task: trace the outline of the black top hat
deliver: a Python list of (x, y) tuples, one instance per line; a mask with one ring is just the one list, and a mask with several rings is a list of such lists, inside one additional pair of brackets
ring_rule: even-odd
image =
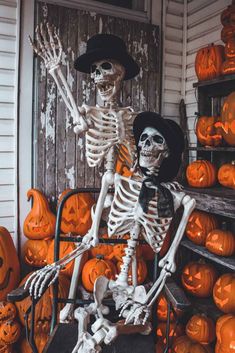
[[(159, 180), (163, 182), (169, 181), (173, 179), (177, 174), (181, 163), (182, 153), (184, 150), (184, 135), (179, 125), (172, 120), (162, 118), (159, 114), (152, 112), (142, 112), (136, 116), (133, 125), (133, 130), (138, 153), (139, 156), (138, 146), (139, 138), (143, 131), (147, 127), (152, 127), (158, 130), (162, 134), (165, 139), (170, 151), (169, 157), (163, 160), (159, 173)], [(146, 175), (147, 170), (145, 168), (141, 168), (142, 172)]]
[(124, 80), (130, 79), (134, 77), (138, 74), (140, 70), (138, 64), (134, 60), (127, 52), (126, 46), (123, 40), (115, 35), (109, 34), (98, 34), (91, 37), (87, 42), (87, 46), (86, 53), (82, 54), (75, 60), (74, 64), (74, 68), (79, 71), (86, 73), (90, 73), (91, 65), (96, 61), (104, 59), (114, 59), (124, 66), (126, 71), (125, 73)]

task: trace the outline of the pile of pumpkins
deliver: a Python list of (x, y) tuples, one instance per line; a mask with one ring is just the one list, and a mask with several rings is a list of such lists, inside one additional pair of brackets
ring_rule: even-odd
[(218, 220), (216, 216), (203, 211), (195, 210), (191, 213), (186, 228), (185, 233), (189, 240), (198, 245), (204, 246), (212, 253), (219, 256), (233, 256), (235, 253), (235, 234), (230, 231), (225, 229), (226, 225), (224, 222), (220, 228)]
[(229, 188), (235, 189), (235, 160), (230, 163), (223, 164), (218, 170), (214, 164), (209, 161), (201, 159), (199, 159), (187, 165), (186, 172), (186, 178), (189, 185), (196, 188), (206, 188), (214, 186), (218, 182), (223, 186)]
[(221, 39), (225, 44), (225, 46), (221, 45), (217, 45), (211, 44), (206, 47), (201, 48), (197, 53), (195, 61), (195, 70), (199, 81), (210, 80), (222, 75), (232, 74), (235, 73), (235, 1), (233, 0), (231, 5), (226, 8), (221, 14), (221, 22), (223, 26), (221, 33)]

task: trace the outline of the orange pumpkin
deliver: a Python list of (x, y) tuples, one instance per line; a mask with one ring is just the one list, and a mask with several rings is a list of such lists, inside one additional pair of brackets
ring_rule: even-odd
[(206, 160), (196, 160), (189, 165), (186, 170), (186, 177), (189, 185), (198, 188), (202, 188), (209, 187), (213, 186), (216, 182), (216, 174), (217, 174), (215, 166), (210, 162)]
[(176, 339), (173, 343), (172, 348), (172, 353), (211, 353), (213, 352), (210, 346), (202, 345), (200, 343), (196, 343), (191, 340), (186, 336), (182, 336), (177, 338)]
[(87, 291), (92, 292), (93, 290), (94, 284), (96, 279), (101, 276), (105, 276), (109, 279), (110, 279), (114, 280), (117, 273), (115, 265), (110, 261), (108, 260), (104, 260), (101, 258), (94, 258), (96, 259), (91, 259), (86, 262), (83, 268), (82, 273), (82, 282), (84, 287)]
[(209, 80), (219, 76), (221, 73), (221, 67), (224, 60), (224, 47), (221, 45), (215, 45), (211, 44), (206, 47), (199, 49), (196, 56), (195, 63), (195, 70), (199, 81), (204, 80)]
[(235, 339), (235, 316), (228, 314), (229, 315), (224, 315), (220, 317), (217, 321), (216, 326), (216, 333), (217, 339), (215, 353), (235, 353), (235, 343), (234, 345)]
[(213, 295), (214, 301), (218, 308), (225, 313), (235, 313), (235, 295), (234, 297), (235, 289), (235, 274), (229, 273), (225, 274), (224, 274), (220, 277), (219, 277), (214, 286), (213, 293)]
[[(100, 255), (104, 257), (104, 259), (111, 259), (113, 255), (113, 245), (106, 243), (102, 243), (102, 239), (97, 246), (89, 250), (89, 257), (94, 258), (98, 255)], [(104, 239), (108, 239), (108, 235), (106, 234), (105, 234), (101, 237)]]
[(221, 127), (221, 132), (224, 139), (229, 145), (234, 146), (235, 146), (235, 96), (235, 92), (232, 92), (226, 99), (223, 105), (221, 113), (221, 118), (219, 123), (218, 121), (215, 125)]
[[(82, 236), (86, 234), (90, 228), (92, 223), (91, 216), (91, 208), (95, 202), (93, 198), (90, 193), (80, 193), (72, 196), (65, 202), (62, 213), (61, 224), (61, 230), (65, 233), (69, 233), (78, 234)], [(69, 192), (72, 190), (67, 188), (61, 195), (59, 202), (61, 202), (62, 198)]]
[(223, 75), (225, 75), (234, 74), (235, 72), (235, 58), (232, 58), (225, 60), (222, 66), (222, 70), (221, 70)]
[(193, 341), (199, 342), (201, 344), (206, 345), (212, 343), (215, 339), (215, 325), (212, 319), (202, 314), (196, 314), (198, 315), (193, 315), (188, 322), (186, 326), (186, 333), (189, 338)]
[(221, 22), (223, 26), (234, 25), (235, 25), (235, 5), (233, 4), (231, 5), (229, 5), (221, 14)]
[[(113, 246), (113, 254), (114, 258), (118, 261), (122, 261), (123, 256), (125, 256), (125, 249), (127, 248), (127, 244), (121, 244), (118, 243)], [(142, 250), (141, 246), (138, 245), (136, 248), (136, 254), (137, 258), (140, 258), (142, 255)], [(125, 239), (129, 239), (130, 237), (129, 235), (125, 235), (121, 238)]]
[(215, 127), (215, 123), (217, 122), (218, 118), (214, 116), (210, 116), (210, 117), (206, 116), (202, 116), (198, 118), (196, 126), (196, 134), (199, 142), (204, 146), (219, 146), (222, 142), (222, 136), (218, 127)]
[[(225, 46), (225, 49), (226, 61), (228, 61), (232, 59), (234, 59), (235, 55), (235, 31), (233, 37), (234, 38), (229, 39)], [(225, 63), (224, 61), (223, 65), (224, 67), (224, 63)]]
[[(148, 270), (147, 272), (147, 267), (144, 260), (141, 258), (137, 258), (137, 282), (138, 284), (142, 284), (145, 280), (147, 276)], [(128, 276), (128, 282), (131, 286), (132, 282), (132, 267), (131, 264), (129, 269)], [(117, 268), (119, 274), (121, 271), (121, 267), (123, 263), (124, 262), (120, 261), (117, 264)]]
[(2, 323), (0, 327), (0, 339), (3, 343), (8, 344), (12, 344), (16, 342), (19, 338), (21, 333), (21, 329), (20, 324), (16, 321), (7, 321), (3, 323)]
[[(175, 325), (177, 324), (175, 322), (171, 322), (170, 324), (169, 331), (169, 336), (170, 338), (173, 337), (175, 338), (180, 336), (184, 334), (184, 327), (180, 324)], [(157, 338), (163, 342), (165, 345), (166, 343), (167, 323), (165, 322), (159, 322), (157, 326), (156, 332)]]
[(220, 184), (226, 187), (230, 188), (235, 189), (235, 161), (230, 162), (232, 163), (228, 163), (224, 164), (219, 168), (218, 173), (218, 180)]
[[(50, 324), (52, 316), (52, 309), (53, 289), (51, 285), (43, 295), (37, 304), (35, 310), (35, 333), (48, 333), (50, 330)], [(19, 318), (21, 323), (25, 326), (24, 316), (27, 310), (31, 304), (31, 298), (27, 296), (27, 298), (19, 302), (15, 303), (19, 314)], [(59, 298), (67, 298), (69, 290), (70, 282), (67, 277), (61, 274), (59, 277)], [(59, 303), (58, 310), (58, 317), (61, 310), (65, 304)], [(21, 286), (25, 283), (30, 274), (29, 274), (21, 281), (20, 286)], [(29, 322), (31, 318), (31, 314), (29, 320)]]
[[(164, 294), (162, 293), (158, 296), (156, 308), (157, 318), (161, 321), (167, 322), (167, 315), (168, 311), (167, 300)], [(170, 320), (172, 321), (176, 320), (176, 318), (181, 316), (182, 315), (182, 311), (178, 309), (171, 310), (170, 315)]]
[(132, 165), (132, 162), (131, 157), (127, 148), (125, 145), (120, 145), (119, 149), (119, 153), (116, 165), (116, 173), (117, 173), (123, 176), (128, 177), (132, 175), (133, 173), (129, 168), (128, 166)]
[(218, 222), (215, 216), (211, 214), (202, 211), (194, 210), (191, 214), (188, 221), (185, 232), (186, 232), (186, 236), (194, 243), (200, 245), (205, 245), (206, 238), (208, 233), (214, 229), (218, 227)]
[(208, 264), (203, 261), (199, 261), (197, 262), (191, 262), (187, 264), (184, 268), (182, 272), (181, 279), (183, 287), (185, 288), (187, 292), (197, 297), (208, 297), (212, 294), (213, 288), (217, 278), (217, 273), (215, 269), (212, 265)]
[(25, 243), (22, 250), (24, 262), (28, 265), (36, 267), (42, 267), (46, 265), (47, 264), (47, 260), (46, 260), (50, 243), (51, 243), (51, 240), (34, 240), (30, 239), (25, 242)]
[(7, 321), (12, 320), (16, 317), (17, 314), (15, 305), (12, 303), (6, 301), (2, 301), (1, 303), (0, 301), (0, 325), (3, 322)]
[(235, 30), (235, 25), (227, 25), (223, 27), (221, 33), (221, 40), (225, 43), (226, 43), (232, 39), (234, 38)]
[(234, 254), (235, 250), (235, 235), (230, 231), (223, 230), (217, 229), (212, 230), (207, 236), (206, 241), (206, 248), (211, 252), (217, 255), (222, 256), (230, 256)]
[[(72, 252), (76, 247), (75, 243), (61, 241), (59, 245), (59, 259), (63, 258), (66, 255)], [(74, 261), (75, 260), (71, 261), (61, 270), (61, 273), (70, 277), (72, 276), (74, 265)], [(48, 264), (52, 264), (54, 261), (54, 241), (52, 241), (48, 249), (48, 252), (46, 260)], [(86, 261), (87, 259), (87, 255), (85, 259)]]
[(16, 250), (11, 236), (5, 227), (0, 227), (0, 301), (6, 300), (7, 294), (12, 290), (16, 288), (19, 282), (20, 274), (20, 267), (18, 258)]
[(13, 352), (13, 348), (12, 345), (5, 344), (5, 343), (0, 341), (0, 353), (11, 353)]
[(50, 210), (48, 202), (46, 198), (40, 190), (34, 189), (30, 189), (27, 193), (28, 200), (33, 199), (33, 204), (32, 208), (26, 218), (24, 222), (23, 229), (25, 236), (31, 239), (44, 239), (53, 237), (55, 232), (55, 228), (56, 218), (54, 214)]
[[(44, 333), (39, 333), (41, 334), (35, 334), (34, 337), (35, 343), (38, 350), (38, 353), (42, 353), (45, 346), (49, 338), (49, 336), (48, 335)], [(24, 338), (21, 343), (20, 346), (20, 352), (23, 353), (33, 353), (32, 349), (29, 344), (26, 338)]]

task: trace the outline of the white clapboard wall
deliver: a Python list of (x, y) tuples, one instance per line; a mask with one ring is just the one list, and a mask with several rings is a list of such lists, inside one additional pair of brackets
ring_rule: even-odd
[(186, 108), (188, 120), (188, 125), (190, 141), (192, 145), (196, 145), (196, 136), (194, 132), (195, 118), (195, 113), (198, 110), (197, 105), (196, 91), (193, 87), (193, 83), (198, 81), (195, 73), (194, 64), (197, 50), (211, 43), (218, 44), (223, 44), (220, 37), (222, 26), (220, 22), (220, 15), (224, 8), (231, 4), (232, 0), (188, 0), (187, 7), (187, 34), (186, 57), (186, 83), (185, 94)]
[(16, 234), (17, 228), (17, 153), (17, 102), (18, 68), (18, 40), (17, 36), (18, 30), (18, 12), (19, 0), (14, 0), (0, 1), (0, 226), (6, 227), (11, 233), (16, 244), (17, 238)]
[(184, 0), (163, 0), (163, 21), (162, 25), (163, 41), (163, 52), (162, 75), (162, 113), (164, 117), (174, 119), (172, 120), (179, 121), (179, 102), (182, 97), (183, 77), (183, 46), (184, 12)]

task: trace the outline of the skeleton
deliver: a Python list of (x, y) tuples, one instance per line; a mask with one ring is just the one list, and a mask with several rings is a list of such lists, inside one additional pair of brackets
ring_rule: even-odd
[[(125, 320), (125, 325), (131, 325), (132, 332), (141, 332), (148, 335), (151, 327), (147, 321), (153, 304), (162, 289), (167, 278), (175, 271), (176, 267), (174, 258), (188, 219), (195, 205), (195, 201), (185, 194), (178, 183), (160, 183), (171, 192), (175, 212), (182, 205), (185, 209), (174, 239), (168, 252), (159, 264), (162, 269), (158, 279), (148, 293), (143, 286), (128, 285), (128, 271), (135, 254), (135, 250), (140, 234), (144, 235), (145, 239), (156, 253), (160, 251), (173, 217), (161, 217), (158, 213), (158, 192), (149, 200), (148, 209), (144, 210), (140, 202), (141, 189), (145, 178), (140, 169), (136, 169), (132, 177), (127, 178), (114, 173), (115, 162), (122, 143), (129, 151), (131, 168), (135, 155), (135, 151), (132, 132), (132, 124), (136, 115), (130, 107), (121, 108), (119, 99), (122, 82), (125, 72), (124, 67), (114, 60), (110, 59), (101, 60), (94, 63), (91, 68), (91, 75), (96, 85), (99, 94), (104, 103), (104, 107), (90, 107), (86, 105), (77, 107), (60, 67), (62, 48), (58, 35), (53, 31), (51, 26), (47, 25), (47, 34), (42, 25), (36, 29), (37, 45), (31, 42), (35, 52), (43, 58), (46, 66), (56, 83), (65, 103), (74, 119), (76, 133), (86, 132), (86, 156), (88, 163), (91, 167), (98, 166), (105, 158), (106, 164), (106, 170), (102, 179), (101, 189), (93, 219), (92, 227), (79, 246), (72, 252), (59, 261), (40, 270), (31, 275), (24, 286), (29, 286), (30, 294), (36, 298), (40, 296), (47, 285), (52, 284), (58, 276), (60, 270), (69, 262), (76, 258), (74, 273), (70, 289), (69, 298), (74, 297), (77, 285), (78, 272), (80, 271), (81, 255), (92, 246), (96, 245), (98, 241), (98, 229), (103, 208), (111, 203), (111, 207), (108, 220), (108, 230), (110, 237), (114, 234), (121, 237), (129, 231), (130, 236), (123, 260), (120, 273), (115, 281), (107, 280), (104, 276), (97, 279), (94, 289), (94, 296), (95, 302), (84, 308), (75, 309), (74, 315), (79, 324), (79, 339), (72, 353), (93, 353), (100, 352), (102, 342), (109, 343), (120, 333), (126, 333), (122, 323), (114, 324), (108, 321), (104, 316), (107, 312), (107, 308), (102, 305), (103, 298), (111, 293), (120, 314)], [(159, 131), (152, 127), (146, 127), (140, 137), (138, 145), (139, 153), (139, 166), (148, 169), (149, 176), (157, 175), (162, 163), (169, 155), (169, 150), (165, 138)], [(71, 313), (72, 305), (67, 305), (60, 315), (61, 321), (66, 321)], [(93, 335), (86, 332), (91, 315), (95, 315), (97, 320), (91, 327)], [(107, 198), (108, 190), (111, 185), (115, 185), (115, 191), (113, 199)], [(147, 186), (151, 189), (159, 190), (157, 186), (146, 180)]]

